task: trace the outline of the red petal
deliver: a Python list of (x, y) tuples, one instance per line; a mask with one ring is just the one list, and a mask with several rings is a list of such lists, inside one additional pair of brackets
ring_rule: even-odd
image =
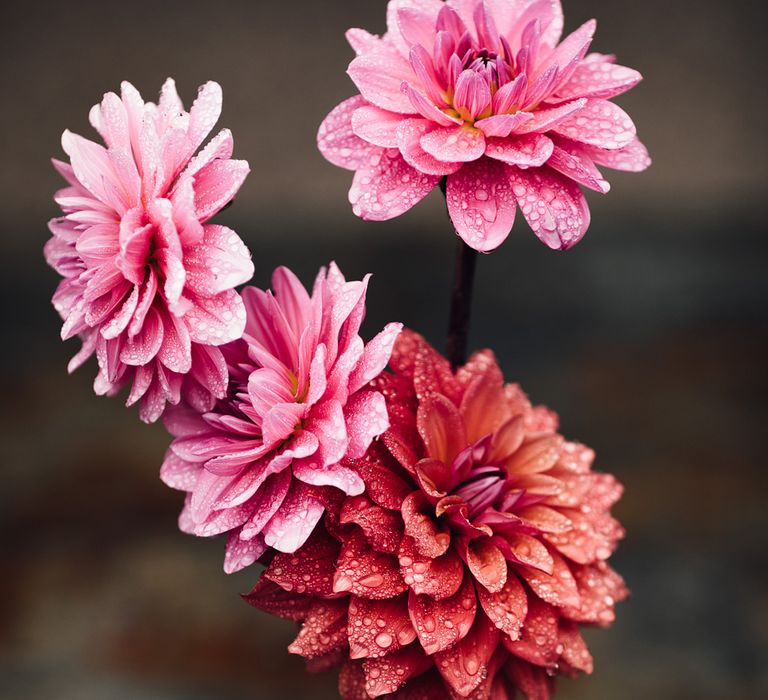
[(436, 599), (441, 600), (452, 596), (459, 590), (464, 574), (464, 566), (456, 553), (451, 549), (443, 556), (433, 559), (419, 555), (412, 537), (405, 536), (399, 550), (399, 560), (402, 574), (407, 585), (417, 594), (424, 594)]
[(418, 430), (425, 444), (428, 456), (450, 464), (462, 449), (468, 446), (463, 422), (458, 410), (454, 404), (444, 396), (439, 394), (431, 394), (422, 400), (419, 406), (417, 417)]
[(491, 376), (486, 375), (477, 378), (470, 384), (464, 394), (459, 409), (464, 422), (468, 444), (473, 444), (482, 438), (495, 432), (512, 416), (504, 394), (502, 382)]
[(513, 654), (531, 663), (544, 667), (553, 667), (557, 662), (559, 655), (558, 646), (559, 642), (558, 633), (558, 625), (559, 615), (555, 608), (534, 598), (529, 601), (528, 613), (525, 620), (521, 638), (515, 642), (504, 637), (503, 642), (506, 648)]
[(593, 659), (581, 634), (578, 625), (573, 622), (561, 619), (560, 626), (559, 638), (563, 648), (561, 656), (561, 662), (565, 662), (571, 667), (576, 670), (591, 674), (593, 670)]
[(435, 655), (436, 666), (446, 682), (462, 697), (466, 697), (482, 683), (487, 674), (487, 667), (497, 647), (499, 638), (499, 632), (484, 615), (478, 615), (472, 629), (467, 636), (451, 648)]
[(365, 483), (367, 496), (377, 505), (390, 510), (399, 510), (405, 497), (414, 490), (413, 485), (408, 483), (406, 475), (383, 446), (378, 443), (374, 443), (369, 450), (368, 454), (364, 459), (344, 463), (355, 468)]
[(490, 593), (482, 586), (476, 585), (477, 593), (483, 609), (490, 620), (501, 632), (513, 640), (518, 638), (528, 611), (527, 596), (525, 590), (517, 577), (513, 575), (509, 577), (502, 590), (497, 593)]
[(362, 529), (369, 544), (375, 550), (392, 554), (396, 553), (403, 535), (402, 520), (397, 512), (390, 510), (386, 510), (374, 504), (365, 496), (358, 496), (345, 499), (340, 516), (340, 523), (345, 524), (354, 523)]
[(322, 600), (313, 603), (297, 637), (288, 647), (289, 652), (310, 659), (320, 657), (345, 647), (347, 643), (347, 600)]
[(426, 654), (432, 655), (450, 648), (468, 634), (474, 621), (477, 607), (477, 602), (472, 580), (467, 576), (459, 591), (452, 597), (438, 601), (426, 595), (417, 595), (411, 590), (408, 601), (408, 610), (420, 643)]
[(363, 662), (363, 667), (366, 677), (366, 690), (370, 697), (375, 698), (389, 693), (393, 693), (409, 679), (425, 672), (432, 666), (432, 662), (417, 645), (411, 645), (379, 659), (369, 659)]
[(349, 601), (348, 622), (349, 653), (351, 659), (370, 658), (377, 658), (391, 653), (413, 642), (417, 637), (408, 613), (408, 603), (405, 596), (385, 601), (375, 601), (353, 596)]
[(338, 690), (342, 700), (371, 700), (365, 689), (365, 676), (361, 662), (347, 662), (342, 666), (339, 676)]
[(470, 541), (467, 545), (466, 554), (466, 562), (477, 581), (491, 593), (497, 593), (501, 591), (507, 579), (507, 562), (501, 550), (487, 537), (482, 537)]
[(249, 604), (258, 609), (273, 615), (292, 620), (304, 620), (307, 616), (313, 600), (307, 596), (299, 595), (285, 590), (273, 582), (262, 576), (250, 593), (241, 596)]
[(615, 618), (614, 608), (616, 603), (626, 598), (629, 592), (622, 578), (604, 562), (589, 566), (572, 566), (573, 574), (576, 581), (581, 599), (580, 605), (566, 608), (563, 612), (569, 618), (575, 621), (596, 624), (603, 626), (609, 625)]
[(330, 596), (333, 592), (332, 582), (335, 571), (334, 563), (339, 553), (339, 544), (319, 528), (295, 554), (276, 553), (263, 576), (286, 590), (320, 596)]
[(405, 528), (405, 533), (414, 539), (416, 548), (420, 555), (433, 559), (442, 555), (446, 552), (450, 544), (451, 539), (448, 531), (439, 530), (435, 522), (434, 510), (423, 494), (417, 491), (412, 493), (403, 501), (402, 510), (402, 518)]
[(540, 570), (524, 567), (520, 567), (520, 574), (526, 581), (538, 597), (554, 606), (563, 607), (578, 607), (580, 603), (579, 591), (575, 580), (570, 568), (563, 558), (550, 551), (553, 558), (553, 571), (551, 575)]
[(394, 597), (408, 589), (398, 569), (397, 561), (393, 556), (375, 551), (368, 546), (362, 534), (356, 532), (343, 545), (336, 566), (336, 572), (333, 582), (333, 593), (349, 592), (360, 597), (380, 600)]
[(553, 680), (546, 673), (543, 669), (535, 667), (528, 663), (512, 659), (506, 664), (505, 669), (506, 673), (513, 685), (521, 691), (527, 700), (550, 700), (552, 692)]

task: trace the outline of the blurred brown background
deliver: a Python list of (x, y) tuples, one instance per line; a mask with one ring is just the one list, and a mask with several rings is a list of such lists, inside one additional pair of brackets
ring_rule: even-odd
[[(401, 319), (442, 346), (454, 245), (438, 192), (398, 221), (368, 225), (354, 218), (345, 199), (351, 176), (325, 163), (313, 146), (316, 128), (329, 109), (354, 91), (344, 72), (351, 55), (342, 34), (349, 25), (383, 30), (385, 1), (95, 2), (44, 3), (31, 0), (0, 9), (2, 254), (0, 259), (3, 311), (0, 429), (4, 451), (0, 492), (0, 697), (16, 699), (276, 700), (335, 697), (334, 677), (311, 677), (283, 650), (293, 634), (292, 624), (263, 617), (237, 599), (257, 578), (253, 570), (228, 579), (221, 571), (223, 542), (191, 539), (175, 530), (181, 497), (158, 482), (157, 472), (167, 440), (161, 427), (146, 428), (117, 402), (91, 395), (92, 365), (67, 378), (65, 364), (77, 345), (58, 341), (59, 322), (48, 301), (57, 281), (40, 254), (58, 180), (49, 163), (65, 126), (88, 136), (87, 109), (126, 78), (153, 100), (165, 76), (174, 76), (188, 105), (202, 81), (216, 78), (225, 88), (224, 124), (234, 130), (237, 157), (248, 158), (254, 168), (236, 203), (217, 220), (235, 227), (253, 251), (260, 286), (277, 264), (290, 264), (308, 283), (319, 265), (334, 257), (351, 278), (373, 271), (368, 334), (387, 320)], [(765, 584), (768, 523), (763, 442), (768, 338), (765, 208), (766, 163), (764, 25), (760, 2), (705, 0), (565, 0), (569, 30), (593, 15), (600, 21), (595, 47), (644, 72), (647, 81), (620, 101), (632, 114), (656, 161), (652, 171), (638, 176), (611, 174), (614, 191), (606, 198), (592, 198), (594, 223), (584, 243), (566, 255), (550, 253), (519, 223), (503, 249), (481, 261), (472, 344), (495, 347), (509, 377), (561, 413), (564, 433), (598, 448), (598, 467), (615, 472), (628, 488), (618, 512), (630, 533), (615, 560), (634, 590), (612, 631), (590, 636), (598, 668), (593, 677), (562, 685), (561, 699), (697, 699), (768, 698), (768, 595)]]

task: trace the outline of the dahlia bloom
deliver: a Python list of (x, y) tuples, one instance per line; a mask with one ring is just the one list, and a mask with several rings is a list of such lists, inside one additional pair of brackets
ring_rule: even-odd
[(367, 386), (386, 366), (401, 324), (391, 324), (366, 345), (358, 333), (364, 317), (368, 279), (348, 283), (334, 263), (327, 269), (320, 269), (311, 297), (291, 271), (281, 267), (274, 272), (272, 293), (248, 286), (243, 292), (247, 317), (244, 337), (224, 348), (231, 379), (226, 397), (204, 414), (184, 405), (169, 409), (164, 423), (174, 438), (162, 466), (161, 479), (171, 487), (188, 492), (179, 525), (183, 531), (200, 536), (211, 536), (229, 532), (224, 568), (229, 574), (250, 565), (270, 547), (289, 553), (299, 548), (312, 532), (328, 504), (340, 495), (359, 496), (365, 488), (358, 472), (340, 462), (363, 457), (372, 441), (386, 430), (389, 424), (383, 394)]
[(386, 34), (381, 38), (355, 28), (346, 35), (357, 55), (347, 72), (361, 93), (337, 106), (320, 126), (317, 145), (331, 163), (356, 172), (349, 196), (354, 212), (365, 220), (381, 221), (399, 216), (423, 199), (445, 177), (448, 211), (458, 234), (471, 248), (486, 252), (497, 248), (511, 232), (518, 204), (534, 233), (551, 249), (568, 249), (581, 239), (589, 226), (590, 213), (580, 186), (605, 194), (609, 188), (597, 165), (634, 172), (646, 169), (651, 161), (629, 116), (608, 99), (627, 91), (642, 79), (637, 71), (615, 64), (613, 55), (587, 54), (597, 25), (592, 19), (562, 41), (563, 17), (560, 0), (391, 0), (388, 5)]
[(95, 383), (95, 393), (112, 395), (129, 384), (128, 406), (140, 401), (140, 418), (151, 423), (161, 415), (167, 403), (178, 404), (182, 393), (203, 411), (226, 393), (227, 370), (219, 346), (240, 337), (245, 323), (244, 305), (234, 287), (248, 281), (254, 272), (250, 254), (233, 230), (206, 222), (232, 200), (250, 169), (246, 161), (232, 160), (233, 138), (225, 128), (195, 155), (221, 114), (222, 88), (212, 81), (202, 86), (189, 113), (185, 112), (172, 79), (165, 81), (158, 104), (145, 103), (135, 87), (124, 81), (120, 96), (110, 92), (90, 111), (90, 122), (107, 143), (105, 147), (65, 130), (61, 143), (71, 162), (52, 161), (69, 185), (54, 195), (65, 215), (48, 223), (53, 236), (44, 248), (47, 261), (63, 278), (52, 300), (63, 320), (62, 339), (80, 336), (83, 347), (68, 365), (71, 373), (96, 352), (99, 370)]
[(580, 624), (608, 625), (614, 618), (614, 604), (628, 594), (622, 580), (606, 563), (624, 531), (608, 512), (623, 491), (613, 476), (591, 472), (592, 451), (557, 434), (557, 416), (545, 408), (533, 408), (518, 386), (506, 384), (491, 352), (480, 352), (456, 372), (419, 336), (405, 331), (395, 346), (391, 363), (394, 374), (382, 374), (374, 383), (386, 396), (392, 426), (354, 467), (365, 482), (366, 494), (346, 498), (301, 550), (290, 556), (275, 555), (247, 601), (262, 609), (301, 622), (301, 630), (289, 650), (307, 658), (315, 669), (342, 663), (340, 690), (344, 700), (362, 700), (379, 697), (433, 699), (455, 698), (492, 699), (513, 698), (517, 689), (531, 700), (549, 698), (554, 675), (592, 671), (592, 659), (580, 633)]

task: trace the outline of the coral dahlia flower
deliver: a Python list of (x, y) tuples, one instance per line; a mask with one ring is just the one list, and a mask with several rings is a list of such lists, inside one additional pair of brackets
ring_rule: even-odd
[(593, 451), (566, 440), (557, 433), (557, 416), (545, 408), (533, 408), (518, 386), (506, 384), (491, 352), (480, 352), (456, 372), (420, 336), (406, 332), (397, 341), (391, 363), (395, 375), (383, 374), (374, 383), (386, 396), (392, 426), (362, 459), (352, 463), (366, 484), (366, 494), (347, 498), (303, 548), (290, 557), (277, 554), (247, 600), (257, 607), (301, 622), (301, 630), (289, 650), (307, 658), (314, 669), (342, 663), (340, 690), (345, 700), (385, 697), (441, 700), (445, 698), (502, 699), (521, 691), (529, 700), (548, 699), (556, 673), (592, 672), (592, 659), (580, 633), (581, 624), (608, 625), (614, 618), (614, 604), (627, 595), (623, 580), (606, 564), (624, 530), (608, 512), (623, 490), (612, 476), (592, 472)]
[(160, 472), (166, 485), (188, 492), (180, 521), (181, 530), (203, 537), (229, 532), (224, 568), (229, 574), (250, 565), (270, 547), (289, 554), (305, 543), (327, 506), (339, 495), (359, 496), (365, 488), (361, 476), (341, 460), (362, 458), (374, 438), (382, 434), (389, 425), (384, 395), (368, 386), (386, 366), (401, 325), (392, 323), (366, 345), (358, 333), (364, 316), (368, 280), (347, 282), (335, 264), (319, 272), (311, 297), (291, 271), (281, 267), (274, 272), (272, 293), (248, 286), (243, 292), (248, 320), (243, 338), (223, 348), (231, 377), (227, 396), (204, 414), (184, 405), (169, 409), (164, 420), (174, 438)]
[(568, 249), (581, 239), (589, 226), (590, 214), (581, 186), (605, 194), (610, 188), (597, 166), (639, 172), (651, 164), (630, 117), (609, 99), (634, 87), (642, 78), (637, 71), (615, 64), (613, 55), (587, 54), (597, 25), (592, 19), (562, 41), (563, 17), (560, 0), (391, 0), (388, 5), (386, 34), (381, 38), (355, 28), (346, 35), (357, 55), (347, 71), (360, 93), (336, 107), (322, 124), (318, 136), (319, 149), (330, 162), (356, 172), (349, 196), (354, 212), (363, 219), (379, 221), (393, 218), (411, 209), (445, 178), (448, 210), (457, 232), (471, 248), (488, 252), (498, 247), (510, 233), (518, 205), (534, 233), (551, 249)]
[(140, 401), (140, 417), (148, 423), (159, 418), (167, 403), (178, 404), (182, 393), (203, 410), (225, 395), (227, 380), (226, 366), (218, 346), (240, 337), (245, 323), (244, 303), (234, 288), (250, 279), (253, 273), (250, 253), (233, 230), (206, 222), (232, 200), (250, 169), (245, 161), (231, 159), (234, 144), (229, 130), (222, 130), (201, 151), (197, 151), (220, 116), (222, 97), (220, 85), (210, 82), (201, 87), (189, 114), (184, 109), (171, 78), (163, 86), (158, 104), (145, 103), (135, 87), (124, 81), (120, 96), (110, 92), (90, 111), (90, 122), (104, 140), (106, 147), (65, 130), (61, 142), (71, 164), (54, 160), (54, 166), (69, 184), (54, 196), (64, 215), (48, 223), (53, 236), (44, 248), (47, 261), (63, 278), (52, 301), (63, 319), (62, 339), (80, 336), (83, 348), (68, 365), (72, 372), (96, 352), (99, 369), (94, 388), (98, 394), (113, 394), (129, 384), (128, 406)]

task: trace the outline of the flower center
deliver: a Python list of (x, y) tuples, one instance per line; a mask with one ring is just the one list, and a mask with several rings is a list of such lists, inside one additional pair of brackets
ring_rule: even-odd
[(466, 449), (457, 456), (452, 466), (452, 471), (454, 482), (450, 495), (458, 496), (468, 505), (468, 515), (470, 519), (477, 517), (494, 504), (503, 491), (507, 478), (505, 470), (497, 465), (489, 464), (488, 454), (491, 436), (487, 436)]

